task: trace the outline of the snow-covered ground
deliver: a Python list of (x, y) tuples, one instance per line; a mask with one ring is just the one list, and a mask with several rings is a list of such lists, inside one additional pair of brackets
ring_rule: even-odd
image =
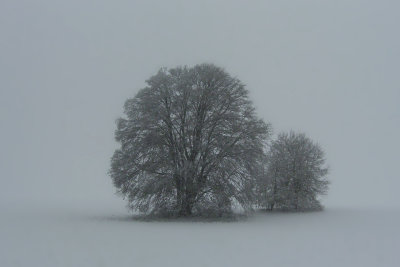
[(185, 222), (179, 221), (169, 222), (144, 222), (132, 220), (125, 210), (105, 207), (101, 209), (90, 209), (81, 207), (67, 208), (30, 208), (6, 207), (2, 206), (0, 221), (0, 267), (13, 266), (111, 266), (115, 267), (124, 266), (295, 266), (400, 266), (400, 210), (372, 210), (328, 208), (324, 212), (306, 213), (260, 213), (244, 221), (234, 222)]

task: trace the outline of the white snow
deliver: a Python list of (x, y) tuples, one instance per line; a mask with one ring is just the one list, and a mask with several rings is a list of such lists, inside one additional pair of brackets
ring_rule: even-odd
[(169, 222), (149, 222), (133, 221), (125, 210), (105, 207), (101, 210), (86, 209), (82, 207), (65, 208), (30, 208), (6, 207), (0, 208), (0, 267), (13, 266), (115, 266), (239, 266), (364, 266), (399, 266), (400, 262), (400, 210), (374, 210), (328, 209), (322, 212), (308, 213), (260, 213), (244, 221), (234, 222), (185, 222), (179, 221)]

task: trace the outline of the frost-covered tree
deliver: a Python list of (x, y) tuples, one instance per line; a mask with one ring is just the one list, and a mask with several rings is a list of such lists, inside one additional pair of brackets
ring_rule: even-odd
[(327, 192), (329, 182), (326, 177), (328, 169), (325, 165), (325, 160), (324, 153), (320, 146), (305, 135), (306, 134), (290, 132), (291, 133), (281, 133), (276, 140), (272, 142), (268, 155), (267, 172), (264, 178), (264, 186), (265, 201), (264, 205), (271, 210), (275, 208), (300, 210), (309, 209), (321, 209), (322, 207), (318, 199), (319, 196)]
[(161, 70), (147, 81), (147, 87), (141, 89), (135, 97), (127, 100), (124, 106), (125, 116), (117, 121), (116, 139), (122, 146), (114, 152), (111, 162), (110, 176), (119, 193), (127, 197), (130, 207), (146, 213), (171, 213), (183, 215), (212, 211), (220, 213), (230, 211), (234, 205), (239, 205), (246, 210), (251, 208), (254, 198), (252, 169), (263, 155), (264, 143), (270, 132), (270, 127), (257, 117), (244, 85), (237, 79), (232, 77), (222, 69), (211, 64), (202, 64), (192, 68), (182, 67)]

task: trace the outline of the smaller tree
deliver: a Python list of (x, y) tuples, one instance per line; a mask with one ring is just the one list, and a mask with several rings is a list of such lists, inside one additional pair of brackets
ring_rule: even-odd
[(322, 207), (318, 198), (327, 192), (329, 182), (326, 177), (328, 173), (328, 169), (325, 165), (325, 158), (324, 153), (320, 146), (302, 133), (296, 133), (292, 131), (289, 133), (281, 133), (276, 140), (272, 142), (268, 155), (267, 168), (267, 172), (263, 179), (264, 183), (265, 207), (271, 210), (275, 208), (300, 210), (317, 209), (321, 209)]

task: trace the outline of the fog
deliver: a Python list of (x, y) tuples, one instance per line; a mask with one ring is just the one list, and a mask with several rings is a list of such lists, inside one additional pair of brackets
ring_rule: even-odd
[(2, 0), (0, 4), (0, 182), (0, 200), (3, 205), (48, 205), (56, 207), (66, 204), (72, 208), (77, 205), (123, 207), (125, 202), (117, 197), (107, 172), (112, 154), (117, 145), (114, 140), (115, 120), (122, 115), (123, 102), (145, 86), (145, 80), (157, 72), (159, 68), (202, 63), (214, 63), (240, 79), (246, 84), (260, 117), (273, 124), (274, 134), (291, 129), (304, 132), (319, 143), (325, 151), (330, 168), (331, 189), (322, 202), (326, 207), (400, 207), (399, 189), (400, 183), (398, 171), (400, 144), (400, 71), (399, 1), (393, 1), (114, 1), (16, 1)]

